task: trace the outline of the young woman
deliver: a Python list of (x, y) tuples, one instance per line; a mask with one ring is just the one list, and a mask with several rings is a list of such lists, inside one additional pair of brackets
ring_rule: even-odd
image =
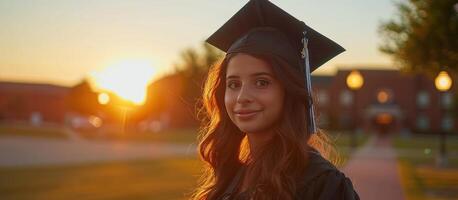
[[(200, 184), (192, 198), (201, 200), (236, 199), (321, 199), (325, 200), (338, 199), (359, 199), (350, 180), (326, 159), (331, 159), (333, 148), (326, 135), (314, 128), (314, 120), (309, 77), (311, 71), (343, 50), (342, 48), (302, 23), (296, 23), (294, 18), (266, 0), (252, 0), (206, 41), (227, 52), (226, 56), (220, 65), (212, 67), (207, 78), (203, 95), (204, 111), (207, 115), (201, 134), (199, 149), (200, 156), (207, 165)], [(307, 40), (303, 41), (301, 50), (301, 35), (304, 30), (310, 33), (309, 38), (314, 45), (307, 47)], [(321, 53), (308, 57), (308, 50)]]

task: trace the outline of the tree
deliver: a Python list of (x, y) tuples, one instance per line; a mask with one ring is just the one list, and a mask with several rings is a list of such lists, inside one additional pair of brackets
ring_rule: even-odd
[(181, 52), (181, 59), (180, 64), (175, 64), (175, 68), (177, 72), (183, 72), (192, 77), (193, 76), (201, 74), (207, 72), (210, 66), (217, 62), (223, 55), (222, 51), (221, 51), (206, 43), (203, 43), (201, 49), (189, 48)]
[(186, 77), (185, 84), (185, 88), (183, 98), (192, 102), (193, 102), (201, 96), (201, 91), (203, 84), (204, 78), (208, 71), (208, 69), (223, 57), (223, 52), (210, 45), (206, 43), (203, 43), (201, 49), (189, 48), (185, 50), (181, 53), (181, 60), (180, 64), (175, 64), (176, 74), (182, 73)]
[(383, 39), (383, 44), (378, 48), (383, 52), (392, 56), (399, 66), (406, 71), (436, 73), (441, 70), (450, 70), (458, 73), (458, 0), (408, 0), (408, 2), (400, 2), (396, 3), (398, 11), (397, 18), (382, 23), (378, 28)]
[(165, 76), (151, 84), (148, 89), (148, 99), (142, 110), (144, 117), (156, 118), (160, 118), (161, 114), (165, 113), (169, 116), (171, 120), (169, 125), (181, 127), (190, 126), (196, 126), (199, 124), (196, 111), (201, 106), (199, 101), (202, 93), (203, 82), (207, 73), (209, 68), (222, 58), (223, 52), (205, 43), (201, 47), (195, 48), (189, 48), (181, 51), (179, 63), (174, 65), (175, 69), (174, 73)]
[(81, 82), (71, 88), (69, 95), (68, 95), (66, 100), (69, 107), (73, 112), (76, 112), (80, 114), (87, 115), (95, 115), (98, 107), (97, 96), (97, 94), (92, 91), (89, 81), (85, 79)]

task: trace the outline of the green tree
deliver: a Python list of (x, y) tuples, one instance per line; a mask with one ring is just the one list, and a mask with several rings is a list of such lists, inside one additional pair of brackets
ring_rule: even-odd
[(178, 74), (182, 73), (185, 78), (185, 88), (183, 98), (191, 102), (195, 102), (201, 95), (204, 78), (208, 71), (208, 69), (224, 56), (223, 52), (208, 44), (204, 42), (200, 48), (189, 48), (185, 50), (181, 53), (181, 60), (180, 64), (175, 64), (176, 73)]
[(396, 3), (398, 11), (396, 18), (382, 23), (379, 28), (383, 41), (379, 48), (383, 52), (392, 56), (398, 65), (403, 69), (407, 71), (436, 73), (440, 70), (444, 69), (458, 72), (458, 0), (409, 0), (406, 2), (400, 2)]
[(193, 48), (189, 48), (181, 52), (181, 59), (179, 64), (175, 64), (175, 68), (178, 73), (182, 72), (186, 73), (189, 77), (197, 76), (208, 71), (209, 67), (217, 62), (223, 55), (222, 51), (221, 51), (206, 43), (202, 43), (201, 49)]

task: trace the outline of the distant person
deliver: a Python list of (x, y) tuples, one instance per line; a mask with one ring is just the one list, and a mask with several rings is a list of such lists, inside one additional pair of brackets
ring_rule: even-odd
[[(310, 74), (314, 69), (345, 50), (338, 45), (266, 0), (251, 0), (206, 41), (227, 53), (222, 63), (211, 68), (206, 81), (203, 96), (203, 104), (207, 117), (204, 121), (199, 147), (200, 156), (207, 165), (201, 181), (192, 198), (200, 200), (250, 199), (272, 199), (349, 200), (360, 199), (354, 190), (351, 181), (328, 160), (333, 155), (334, 149), (324, 133), (316, 128), (313, 110), (310, 81)], [(303, 43), (304, 36), (307, 40)]]

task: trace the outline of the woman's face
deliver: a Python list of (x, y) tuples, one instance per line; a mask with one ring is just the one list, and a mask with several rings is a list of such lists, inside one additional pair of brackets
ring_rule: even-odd
[(256, 133), (269, 131), (273, 124), (279, 120), (283, 107), (283, 103), (285, 94), (284, 89), (280, 82), (276, 79), (270, 65), (266, 62), (262, 60), (246, 54), (239, 54), (229, 60), (226, 73), (225, 106), (228, 114), (233, 123), (243, 132), (248, 133)]

